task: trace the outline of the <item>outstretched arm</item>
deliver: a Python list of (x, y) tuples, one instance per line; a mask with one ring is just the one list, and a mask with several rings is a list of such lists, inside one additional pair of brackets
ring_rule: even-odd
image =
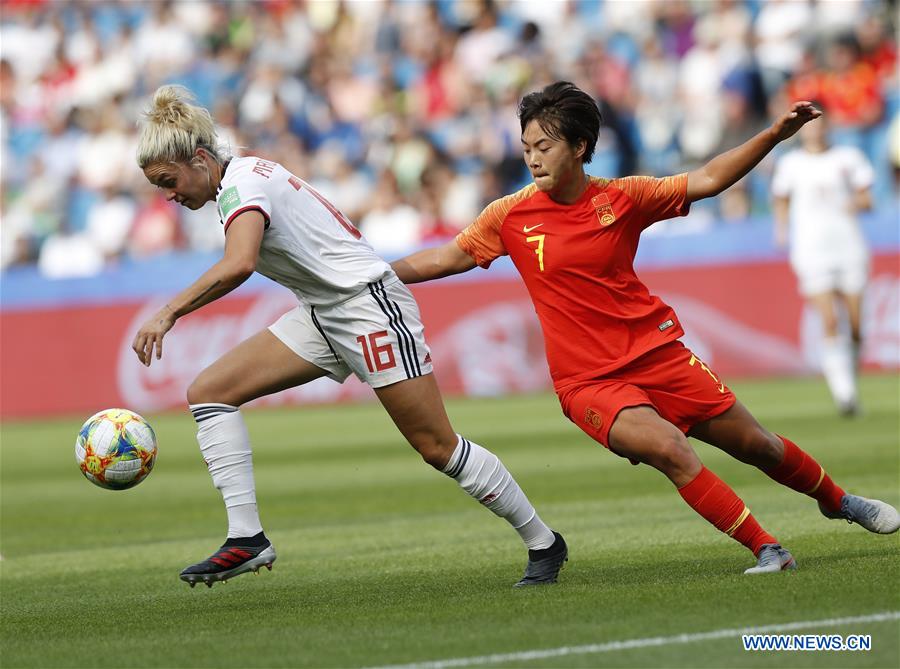
[(776, 196), (773, 200), (772, 210), (775, 223), (774, 231), (775, 235), (774, 239), (775, 243), (778, 248), (786, 248), (788, 241), (790, 198), (786, 196)]
[(804, 124), (821, 116), (822, 112), (815, 108), (807, 101), (800, 101), (793, 104), (788, 112), (775, 121), (771, 126), (736, 148), (714, 157), (702, 167), (688, 173), (687, 200), (691, 202), (717, 195), (741, 179), (780, 142), (794, 135)]
[(454, 239), (443, 245), (423, 250), (395, 261), (390, 264), (400, 279), (406, 284), (422, 282), (464, 272), (473, 269), (476, 265), (475, 261), (459, 247)]
[(215, 300), (233, 290), (249, 278), (255, 270), (265, 222), (259, 211), (248, 211), (237, 216), (227, 230), (224, 257), (203, 274), (198, 280), (171, 300), (143, 325), (135, 337), (132, 347), (142, 364), (150, 367), (155, 347), (156, 359), (161, 358), (163, 337), (173, 326), (177, 319)]

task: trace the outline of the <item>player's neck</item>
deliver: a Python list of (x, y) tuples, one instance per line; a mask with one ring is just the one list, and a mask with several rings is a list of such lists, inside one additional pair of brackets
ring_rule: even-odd
[(804, 146), (804, 150), (809, 153), (816, 154), (825, 152), (829, 149), (829, 145), (826, 143), (818, 143), (814, 144), (808, 144)]
[(589, 177), (582, 169), (570, 180), (561, 184), (559, 188), (547, 194), (554, 202), (566, 205), (575, 203), (582, 196), (589, 184)]

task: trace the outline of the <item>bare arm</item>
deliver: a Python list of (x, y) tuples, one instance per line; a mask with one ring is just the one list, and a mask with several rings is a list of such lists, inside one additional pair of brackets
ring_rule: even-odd
[(789, 217), (789, 205), (790, 201), (789, 197), (776, 196), (773, 201), (773, 214), (775, 221), (775, 243), (779, 248), (783, 248), (787, 246), (788, 239)]
[(867, 211), (871, 210), (873, 205), (871, 191), (869, 187), (855, 190), (853, 201), (856, 211)]
[(777, 120), (768, 128), (734, 149), (714, 157), (702, 167), (688, 173), (687, 200), (691, 202), (714, 196), (731, 186), (744, 176), (755, 166), (780, 142), (792, 136), (806, 123), (820, 117), (822, 112), (814, 108), (810, 102), (802, 101), (793, 104), (788, 112)]
[(459, 247), (454, 239), (443, 245), (423, 250), (390, 263), (401, 281), (408, 284), (426, 281), (464, 272), (473, 269), (476, 265), (475, 261)]
[(143, 325), (135, 337), (132, 347), (142, 364), (149, 367), (156, 349), (156, 359), (161, 358), (163, 337), (173, 326), (177, 319), (229, 293), (249, 278), (254, 273), (264, 230), (264, 218), (259, 212), (251, 210), (241, 214), (234, 219), (226, 233), (226, 243), (223, 258), (210, 268), (194, 283), (171, 300)]

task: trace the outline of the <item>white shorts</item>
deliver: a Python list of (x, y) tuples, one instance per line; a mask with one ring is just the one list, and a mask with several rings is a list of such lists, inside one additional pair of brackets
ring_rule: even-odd
[(329, 377), (341, 383), (352, 373), (369, 386), (376, 388), (424, 375), (432, 372), (430, 352), (425, 341), (417, 303), (408, 288), (394, 277), (390, 283), (379, 281), (369, 284), (367, 290), (341, 303), (325, 307), (299, 306), (285, 314), (269, 327), (270, 331), (298, 356), (327, 371)]
[(869, 266), (867, 260), (849, 260), (845, 259), (831, 263), (794, 263), (793, 268), (798, 280), (799, 290), (802, 295), (807, 297), (835, 291), (850, 295), (861, 294), (867, 282), (869, 271)]

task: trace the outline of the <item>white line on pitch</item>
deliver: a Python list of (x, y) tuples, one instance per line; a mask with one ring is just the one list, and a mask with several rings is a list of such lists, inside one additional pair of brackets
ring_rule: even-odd
[(689, 643), (735, 637), (747, 634), (781, 633), (796, 630), (820, 627), (832, 627), (871, 622), (891, 621), (900, 619), (900, 611), (891, 611), (868, 615), (786, 623), (755, 627), (715, 630), (706, 632), (660, 637), (640, 638), (596, 644), (563, 647), (459, 658), (377, 667), (370, 669), (439, 669), (511, 662), (519, 662), (574, 655), (583, 655), (650, 647)]

